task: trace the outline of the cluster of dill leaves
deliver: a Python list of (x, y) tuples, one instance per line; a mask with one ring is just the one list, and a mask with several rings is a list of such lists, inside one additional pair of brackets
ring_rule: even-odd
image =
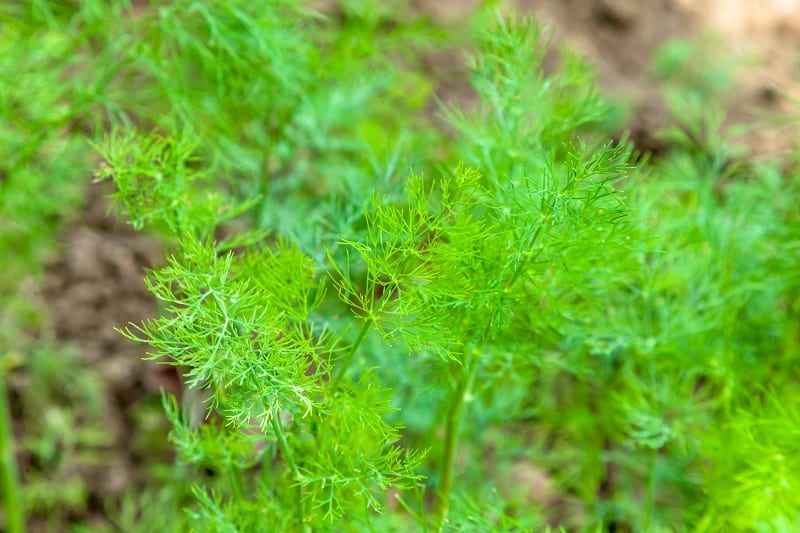
[[(51, 40), (41, 60), (61, 64), (69, 52), (76, 82), (51, 89), (48, 80), (27, 76), (46, 99), (25, 107), (47, 127), (36, 148), (6, 160), (11, 183), (21, 188), (25, 170), (60, 161), (47, 146), (89, 138), (104, 161), (95, 171), (114, 182), (116, 202), (134, 227), (162, 236), (169, 259), (145, 278), (161, 306), (160, 316), (123, 330), (129, 338), (149, 344), (149, 357), (177, 365), (184, 380), (184, 398), (163, 397), (178, 464), (156, 492), (134, 504), (128, 527), (215, 531), (486, 531), (607, 528), (788, 531), (800, 521), (799, 394), (796, 371), (800, 350), (800, 184), (794, 160), (751, 160), (721, 131), (719, 114), (710, 113), (702, 90), (685, 90), (672, 99), (680, 126), (668, 132), (668, 153), (651, 161), (609, 134), (615, 110), (595, 89), (592, 69), (567, 49), (546, 72), (547, 36), (539, 24), (521, 15), (477, 14), (473, 41), (459, 42), (415, 17), (401, 2), (344, 1), (325, 13), (291, 0), (178, 0), (137, 7), (121, 0), (109, 2), (14, 2)], [(476, 104), (439, 103), (433, 118), (432, 83), (423, 61), (431, 49), (465, 45)], [(546, 490), (526, 483), (525, 471), (542, 472)], [(15, 125), (3, 135), (34, 142)], [(55, 137), (60, 128), (89, 132)], [(36, 34), (20, 23), (19, 35)]]

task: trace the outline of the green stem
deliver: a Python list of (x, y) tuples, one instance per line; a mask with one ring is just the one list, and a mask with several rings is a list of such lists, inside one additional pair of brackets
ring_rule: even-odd
[(300, 484), (301, 474), (294, 459), (288, 440), (283, 430), (282, 424), (278, 417), (272, 417), (270, 424), (277, 437), (279, 446), (282, 454), (296, 483), (297, 499), (298, 510), (301, 526), (301, 530), (310, 530), (306, 526), (305, 520), (306, 518), (302, 487)]
[(11, 417), (5, 383), (5, 376), (0, 376), (0, 470), (2, 470), (2, 483), (5, 520), (5, 531), (12, 533), (21, 533), (25, 531), (23, 511), (19, 498), (20, 492), (15, 457), (11, 425)]
[(372, 322), (371, 320), (366, 320), (363, 325), (355, 341), (351, 347), (350, 350), (343, 360), (333, 381), (331, 390), (334, 391), (338, 388), (360, 345), (363, 341), (367, 333)]
[(463, 412), (466, 398), (471, 394), (476, 374), (477, 362), (477, 353), (466, 358), (463, 372), (451, 402), (446, 424), (445, 445), (440, 467), (437, 509), (438, 531), (442, 531), (446, 522), (449, 509), (450, 496), (452, 489), (452, 480), (455, 455)]
[(237, 501), (244, 501), (243, 480), (242, 473), (237, 467), (233, 465), (229, 465), (228, 471), (233, 493)]

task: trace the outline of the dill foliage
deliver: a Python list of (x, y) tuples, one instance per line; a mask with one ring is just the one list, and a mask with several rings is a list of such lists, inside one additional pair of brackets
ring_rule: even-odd
[[(682, 134), (705, 119), (691, 116), (689, 126), (671, 132), (672, 150), (659, 163), (636, 157), (625, 141), (608, 141), (613, 108), (598, 95), (590, 67), (568, 50), (551, 63), (545, 33), (537, 22), (521, 16), (479, 15), (469, 68), (476, 106), (441, 105), (446, 132), (431, 122), (427, 107), (432, 87), (419, 57), (445, 37), (393, 3), (343, 2), (331, 16), (288, 1), (175, 1), (137, 11), (114, 49), (120, 58), (110, 89), (135, 82), (136, 95), (122, 101), (110, 90), (106, 107), (113, 131), (94, 145), (105, 160), (97, 175), (114, 181), (116, 199), (134, 227), (160, 233), (170, 251), (167, 263), (147, 274), (147, 285), (162, 305), (160, 316), (123, 330), (124, 336), (149, 344), (148, 357), (177, 366), (187, 389), (182, 398), (163, 398), (179, 460), (194, 467), (187, 523), (199, 531), (243, 531), (544, 529), (549, 522), (580, 530), (625, 525), (633, 530), (786, 528), (800, 520), (796, 455), (798, 328), (800, 240), (796, 168), (777, 164), (737, 165), (735, 143), (720, 135), (713, 120), (699, 128), (708, 138)], [(547, 471), (562, 500), (532, 501), (524, 486), (501, 477), (523, 463)]]

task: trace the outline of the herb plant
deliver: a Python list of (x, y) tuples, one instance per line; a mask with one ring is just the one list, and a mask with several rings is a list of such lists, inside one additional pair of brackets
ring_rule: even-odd
[[(594, 279), (607, 261), (628, 248), (628, 217), (622, 193), (614, 186), (624, 172), (630, 153), (621, 145), (604, 144), (593, 148), (570, 138), (578, 128), (602, 116), (602, 106), (583, 65), (573, 56), (565, 57), (565, 76), (543, 78), (537, 65), (545, 57), (538, 30), (530, 21), (508, 22), (498, 18), (495, 28), (481, 38), (474, 66), (476, 91), (490, 103), (473, 119), (454, 109), (449, 112), (456, 130), (469, 132), (456, 154), (475, 166), (439, 164), (441, 178), (432, 180), (412, 172), (401, 188), (390, 182), (364, 202), (355, 224), (363, 229), (339, 236), (338, 242), (323, 243), (328, 263), (319, 263), (286, 238), (263, 235), (274, 228), (262, 225), (234, 239), (215, 240), (220, 223), (254, 209), (265, 198), (251, 197), (238, 202), (205, 190), (212, 183), (196, 160), (202, 144), (191, 123), (168, 135), (132, 131), (113, 134), (100, 148), (107, 165), (100, 174), (113, 177), (132, 224), (161, 226), (175, 239), (176, 247), (168, 265), (147, 277), (151, 290), (165, 305), (164, 316), (127, 330), (128, 337), (150, 343), (153, 357), (164, 357), (184, 369), (187, 388), (208, 390), (206, 410), (220, 415), (220, 423), (195, 424), (171, 400), (164, 403), (174, 427), (173, 438), (183, 460), (218, 468), (228, 480), (223, 493), (197, 488), (199, 521), (247, 529), (260, 522), (315, 529), (343, 522), (368, 525), (391, 487), (402, 500), (424, 477), (417, 471), (429, 447), (435, 460), (434, 511), (429, 518), (424, 507), (412, 513), (421, 525), (442, 529), (447, 523), (462, 419), (472, 399), (524, 369), (528, 372), (543, 364), (544, 346), (553, 336), (555, 316), (576, 312), (597, 288)], [(430, 440), (421, 448), (400, 446), (400, 418), (389, 421), (392, 380), (379, 378), (371, 353), (356, 359), (363, 341), (370, 335), (381, 337), (386, 346), (401, 345), (430, 369), (417, 386), (439, 389), (432, 408), (445, 429), (441, 444)], [(586, 255), (586, 249), (602, 246), (603, 256)], [(288, 177), (264, 175), (260, 180), (281, 181)], [(260, 464), (260, 477), (244, 475)], [(485, 135), (496, 146), (481, 147)], [(332, 285), (340, 303), (327, 295)]]
[[(149, 345), (147, 357), (176, 367), (183, 378), (184, 394), (162, 398), (178, 463), (160, 492), (122, 502), (119, 528), (225, 531), (528, 531), (560, 526), (570, 530), (790, 530), (800, 519), (796, 361), (800, 354), (800, 192), (795, 159), (771, 162), (750, 157), (722, 127), (722, 113), (707, 105), (717, 82), (671, 88), (676, 125), (664, 133), (670, 149), (658, 159), (642, 156), (608, 130), (615, 111), (596, 91), (592, 69), (568, 49), (550, 62), (546, 32), (530, 17), (477, 14), (468, 63), (476, 106), (439, 102), (437, 118), (430, 117), (433, 83), (423, 68), (425, 51), (448, 42), (443, 32), (417, 20), (400, 3), (342, 2), (325, 14), (296, 2), (280, 0), (177, 1), (136, 8), (124, 2), (87, 2), (73, 18), (66, 3), (30, 4), (54, 29), (68, 22), (81, 30), (80, 51), (109, 69), (75, 68), (81, 82), (67, 96), (101, 159), (95, 178), (113, 180), (117, 203), (133, 227), (160, 235), (169, 251), (166, 264), (147, 273), (146, 284), (162, 306), (159, 316), (121, 329), (126, 337)], [(116, 30), (97, 25), (113, 13), (124, 21)], [(545, 472), (535, 487), (521, 473)], [(691, 66), (668, 63), (673, 74)]]

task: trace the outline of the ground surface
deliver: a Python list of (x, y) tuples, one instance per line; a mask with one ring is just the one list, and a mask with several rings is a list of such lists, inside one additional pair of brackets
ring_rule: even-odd
[[(670, 40), (709, 38), (741, 65), (729, 103), (733, 122), (753, 122), (755, 109), (792, 113), (794, 106), (779, 95), (783, 94), (796, 98), (799, 94), (797, 57), (800, 52), (800, 0), (514, 0), (514, 4), (524, 11), (531, 11), (553, 30), (553, 40), (556, 45), (567, 43), (586, 56), (598, 71), (600, 85), (607, 93), (632, 101), (632, 113), (627, 126), (633, 139), (641, 150), (658, 150), (662, 145), (653, 135), (670, 121), (658, 86), (651, 73), (652, 59), (659, 47)], [(415, 0), (416, 6), (435, 20), (450, 27), (463, 26), (468, 14), (481, 3), (476, 0), (444, 1)], [(786, 137), (763, 130), (751, 132), (748, 142), (757, 151), (763, 153), (787, 149)], [(462, 51), (453, 51), (437, 58), (436, 67), (451, 73), (457, 73)], [(462, 81), (448, 79), (443, 88), (444, 95), (467, 98), (469, 93), (464, 87)]]
[[(754, 67), (739, 81), (734, 100), (734, 112), (744, 117), (748, 107), (759, 105), (777, 109), (788, 107), (775, 96), (780, 90), (796, 95), (797, 62), (794, 57), (800, 52), (800, 0), (518, 0), (519, 7), (535, 11), (541, 20), (554, 28), (554, 42), (570, 42), (598, 67), (601, 86), (609, 92), (632, 98), (634, 111), (629, 126), (632, 137), (641, 149), (659, 149), (653, 132), (665, 125), (668, 118), (653, 81), (647, 75), (653, 52), (671, 37), (688, 37), (709, 30), (718, 32), (728, 48), (754, 58)], [(159, 387), (176, 388), (175, 376), (151, 363), (142, 363), (143, 347), (125, 340), (112, 328), (152, 316), (157, 310), (142, 281), (144, 269), (158, 264), (162, 258), (159, 245), (107, 216), (106, 190), (94, 185), (88, 187), (87, 209), (83, 217), (62, 234), (62, 255), (49, 266), (44, 292), (58, 340), (77, 346), (85, 364), (98, 369), (106, 384), (109, 423), (115, 435), (109, 450), (115, 457), (110, 466), (87, 471), (95, 501), (118, 495), (130, 480), (138, 478), (141, 465), (131, 448), (131, 409), (147, 395), (156, 395)], [(439, 95), (444, 99), (469, 98), (459, 50), (434, 55), (429, 61), (441, 80)], [(415, 8), (448, 27), (462, 27), (469, 12), (476, 8), (477, 0), (445, 1), (415, 0)], [(775, 141), (758, 133), (751, 143), (758, 149), (775, 149)], [(547, 483), (539, 472), (525, 473), (535, 487)]]

